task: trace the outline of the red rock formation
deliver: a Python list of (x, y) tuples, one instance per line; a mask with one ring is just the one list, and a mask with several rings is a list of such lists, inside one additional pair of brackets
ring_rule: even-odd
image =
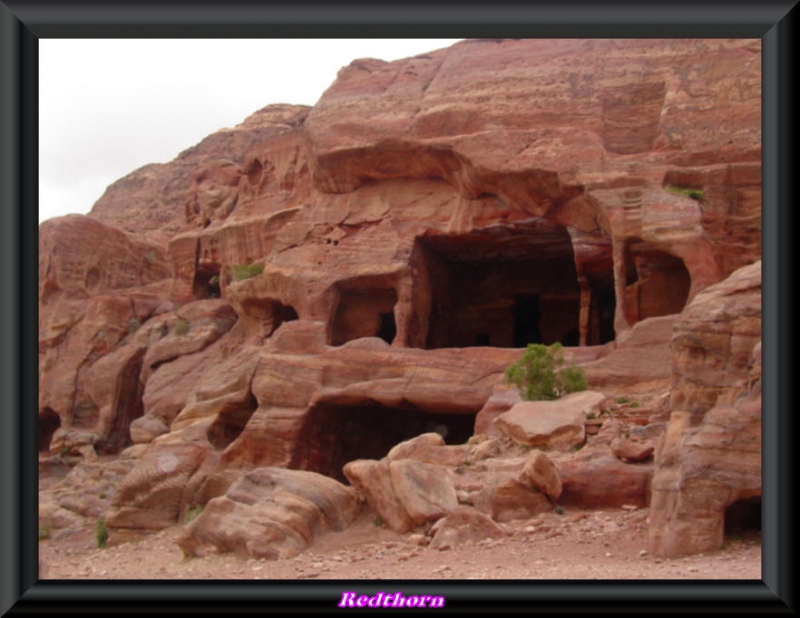
[[(185, 506), (222, 496), (245, 472), (266, 466), (292, 467), (342, 478), (342, 466), (354, 459), (379, 459), (400, 441), (435, 430), (449, 442), (437, 453), (451, 464), (465, 455), (490, 462), (500, 443), (462, 444), (518, 401), (502, 392), (503, 372), (528, 342), (564, 343), (567, 361), (584, 364), (593, 390), (669, 383), (668, 347), (676, 314), (683, 311), (699, 333), (708, 318), (703, 291), (760, 256), (760, 44), (749, 40), (532, 40), (474, 40), (402, 61), (357, 60), (343, 70), (314, 108), (280, 105), (261, 110), (233, 129), (218, 132), (166, 164), (148, 165), (112, 185), (88, 217), (57, 218), (40, 227), (40, 450), (116, 451), (135, 441), (137, 462), (117, 496), (109, 524), (118, 528), (161, 527), (177, 519)], [(646, 503), (652, 467), (616, 460), (608, 443), (603, 451), (606, 468), (559, 462), (564, 500), (575, 504)], [(672, 409), (702, 416), (741, 374), (738, 361), (716, 368), (717, 349), (709, 343), (711, 354), (695, 358), (690, 343), (674, 358), (681, 377), (672, 390)], [(636, 481), (631, 494), (589, 488), (585, 481), (602, 473)], [(158, 458), (170, 454), (178, 475), (161, 469)], [(746, 346), (731, 353), (739, 361), (751, 352)], [(507, 487), (508, 478), (492, 478), (492, 487)], [(683, 435), (673, 427), (667, 438), (678, 443)], [(472, 488), (455, 488), (474, 499)]]
[(674, 378), (670, 421), (656, 454), (656, 469), (654, 477), (650, 535), (651, 548), (656, 554), (673, 556), (715, 550), (722, 544), (728, 511), (735, 512), (733, 505), (745, 501), (760, 518), (761, 474), (761, 262), (739, 269), (726, 280), (703, 291), (679, 318), (672, 341)]

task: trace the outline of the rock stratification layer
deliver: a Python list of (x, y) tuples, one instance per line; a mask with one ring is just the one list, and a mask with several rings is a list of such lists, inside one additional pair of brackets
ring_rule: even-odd
[[(730, 364), (698, 362), (691, 342), (720, 318), (706, 294), (737, 282), (760, 257), (760, 43), (747, 40), (536, 40), (473, 40), (397, 62), (358, 59), (342, 70), (314, 108), (270, 105), (233, 129), (215, 133), (168, 164), (147, 166), (112, 185), (90, 214), (50, 220), (40, 227), (40, 451), (76, 458), (123, 451), (130, 470), (111, 500), (108, 522), (114, 528), (165, 527), (199, 504), (228, 504), (248, 473), (260, 478), (276, 467), (316, 472), (346, 483), (344, 468), (376, 471), (393, 445), (434, 431), (453, 449), (484, 430), (495, 437), (449, 457), (498, 455), (505, 448), (492, 422), (520, 402), (503, 391), (503, 371), (528, 343), (562, 343), (568, 360), (585, 366), (592, 390), (599, 391), (597, 410), (580, 417), (568, 448), (594, 443), (581, 457), (553, 456), (564, 481), (563, 499), (571, 504), (648, 503), (655, 441), (667, 439), (655, 456), (654, 504), (659, 510), (654, 542), (663, 553), (673, 553), (686, 533), (668, 524), (679, 513), (681, 460), (700, 457), (682, 441), (688, 431), (711, 443), (718, 432), (697, 428), (752, 412), (750, 403), (717, 397), (738, 380), (760, 334), (760, 316), (749, 316), (747, 337), (737, 337)], [(492, 475), (494, 486), (467, 490), (403, 520), (402, 529), (427, 523), (466, 503), (513, 518), (518, 500), (532, 491), (516, 478)], [(650, 417), (638, 412), (641, 439), (615, 421), (586, 438), (621, 388), (664, 389)], [(750, 476), (737, 475), (715, 509), (761, 493)], [(394, 459), (396, 479), (448, 478), (445, 471)], [(603, 474), (602, 459), (619, 478), (636, 478), (635, 491), (605, 491), (592, 480)], [(539, 493), (536, 508), (552, 508), (551, 498)], [(670, 353), (678, 376), (670, 390)], [(196, 527), (215, 521), (209, 514)]]

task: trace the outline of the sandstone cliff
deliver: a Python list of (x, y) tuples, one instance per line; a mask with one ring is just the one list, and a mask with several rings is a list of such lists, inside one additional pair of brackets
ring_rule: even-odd
[[(343, 69), (315, 107), (269, 106), (233, 129), (216, 133), (167, 164), (146, 166), (113, 184), (88, 215), (53, 219), (40, 226), (40, 451), (92, 464), (95, 454), (121, 454), (129, 469), (108, 498), (104, 517), (116, 529), (164, 528), (198, 505), (240, 503), (244, 475), (265, 467), (293, 468), (345, 480), (344, 465), (357, 459), (380, 460), (399, 442), (433, 431), (454, 447), (479, 434), (493, 434), (500, 455), (503, 433), (493, 421), (517, 403), (503, 389), (503, 372), (528, 342), (564, 343), (569, 360), (585, 366), (591, 388), (608, 395), (602, 412), (614, 413), (581, 457), (557, 456), (566, 504), (648, 503), (655, 464), (653, 543), (660, 552), (678, 552), (686, 529), (668, 522), (706, 516), (704, 508), (680, 509), (683, 459), (702, 460), (691, 440), (712, 441), (729, 416), (755, 418), (751, 399), (719, 398), (743, 377), (740, 365), (760, 338), (760, 313), (747, 313), (747, 336), (730, 336), (728, 313), (714, 308), (714, 284), (736, 285), (760, 258), (760, 48), (758, 40), (472, 40), (402, 61), (357, 60)], [(492, 477), (488, 493), (457, 500), (495, 513), (497, 500), (551, 506), (549, 499), (529, 497), (517, 478)], [(732, 474), (714, 507), (719, 518), (735, 500), (760, 496), (758, 470)], [(663, 396), (639, 412), (614, 401), (620, 394), (638, 389)], [(709, 343), (715, 354), (693, 354), (694, 337), (726, 337), (733, 343)], [(645, 462), (653, 447), (632, 444), (630, 425), (659, 448), (654, 464)], [(617, 480), (605, 489), (584, 481), (605, 474)], [(594, 420), (583, 413), (578, 420), (580, 443)], [(733, 462), (740, 445), (713, 443)], [(188, 548), (209, 543), (208, 538), (185, 541)]]

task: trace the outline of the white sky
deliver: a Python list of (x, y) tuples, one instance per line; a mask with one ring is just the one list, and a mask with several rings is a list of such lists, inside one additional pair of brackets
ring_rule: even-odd
[(70, 213), (88, 213), (109, 184), (148, 163), (166, 163), (216, 130), (237, 125), (249, 115), (270, 103), (314, 104), (335, 79), (338, 70), (358, 58), (371, 57), (391, 61), (450, 46), (456, 39), (200, 39), (39, 39), (39, 221)]

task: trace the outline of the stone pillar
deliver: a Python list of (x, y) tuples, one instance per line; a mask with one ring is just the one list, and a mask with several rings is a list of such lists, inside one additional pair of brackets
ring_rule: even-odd
[(590, 319), (591, 299), (591, 288), (586, 277), (580, 274), (578, 278), (581, 292), (580, 297), (579, 330), (580, 341), (579, 345), (584, 348), (587, 344), (587, 339)]

